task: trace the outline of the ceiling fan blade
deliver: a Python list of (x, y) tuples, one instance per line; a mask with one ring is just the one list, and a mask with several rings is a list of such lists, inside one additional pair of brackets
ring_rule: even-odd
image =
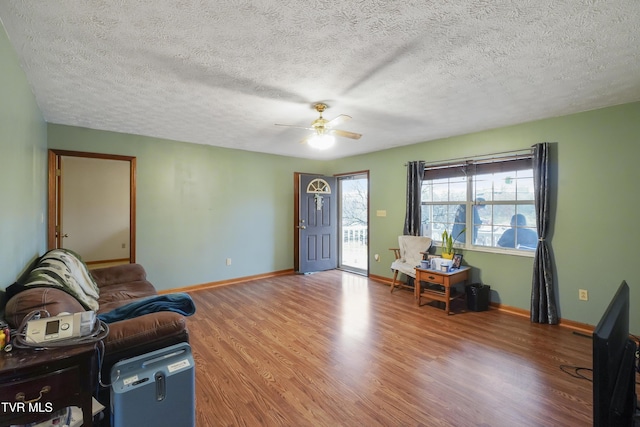
[(289, 127), (302, 129), (309, 130), (314, 130), (316, 129), (311, 127), (305, 126), (292, 125), (284, 124), (279, 124), (277, 123), (274, 125), (278, 126)]
[(335, 129), (333, 129), (328, 132), (331, 134), (347, 138), (356, 139), (360, 139), (362, 135), (357, 133), (341, 130)]
[(311, 134), (305, 137), (301, 140), (300, 139), (299, 143), (302, 144), (308, 143), (308, 140), (313, 136), (315, 135), (313, 134)]
[(345, 115), (340, 115), (335, 118), (329, 121), (326, 125), (329, 127), (334, 127), (339, 125), (350, 120), (351, 120), (351, 116)]

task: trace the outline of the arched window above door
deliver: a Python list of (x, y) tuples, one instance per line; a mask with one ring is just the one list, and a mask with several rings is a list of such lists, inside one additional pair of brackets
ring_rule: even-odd
[(331, 189), (328, 183), (324, 179), (318, 178), (313, 180), (308, 184), (306, 192), (313, 194), (331, 194)]

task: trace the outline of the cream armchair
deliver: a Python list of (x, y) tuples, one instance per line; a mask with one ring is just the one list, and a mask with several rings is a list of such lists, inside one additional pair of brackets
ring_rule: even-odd
[(394, 253), (396, 260), (391, 264), (391, 268), (394, 272), (393, 280), (391, 286), (392, 293), (396, 286), (403, 287), (408, 287), (405, 283), (397, 282), (398, 274), (402, 273), (415, 279), (415, 268), (420, 265), (421, 261), (424, 257), (423, 253), (428, 251), (432, 244), (432, 238), (421, 236), (414, 236), (402, 235), (398, 237), (399, 248), (390, 248)]

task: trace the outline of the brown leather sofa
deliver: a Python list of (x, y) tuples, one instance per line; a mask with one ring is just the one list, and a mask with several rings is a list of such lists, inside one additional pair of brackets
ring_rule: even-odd
[[(188, 332), (185, 317), (178, 313), (167, 311), (160, 311), (133, 318), (110, 323), (108, 336), (104, 339), (105, 351), (102, 368), (103, 378), (109, 378), (110, 369), (117, 361), (143, 354), (175, 344), (188, 341)], [(92, 270), (90, 272), (99, 288), (98, 309), (97, 314), (105, 313), (141, 298), (157, 295), (156, 289), (146, 278), (146, 272), (140, 264), (128, 264)], [(73, 296), (62, 290), (50, 287), (34, 287), (22, 291), (8, 299), (5, 311), (5, 318), (12, 328), (17, 328), (25, 316), (34, 310), (47, 310), (52, 317), (63, 312), (73, 313), (87, 310)]]

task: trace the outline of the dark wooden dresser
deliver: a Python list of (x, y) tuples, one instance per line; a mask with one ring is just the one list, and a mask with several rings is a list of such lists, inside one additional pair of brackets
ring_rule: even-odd
[(69, 406), (77, 406), (83, 410), (83, 426), (92, 426), (92, 397), (97, 381), (97, 356), (95, 344), (43, 350), (15, 349), (8, 353), (0, 350), (0, 427), (9, 425), (36, 422), (48, 419), (51, 413)]

